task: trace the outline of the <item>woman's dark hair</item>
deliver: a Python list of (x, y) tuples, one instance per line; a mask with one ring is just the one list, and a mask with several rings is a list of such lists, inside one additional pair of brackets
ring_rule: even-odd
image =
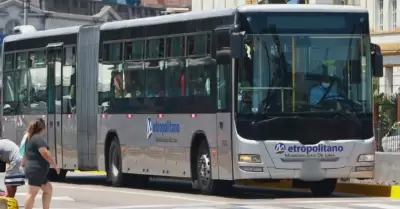
[(27, 132), (28, 132), (28, 139), (29, 139), (34, 135), (40, 133), (44, 128), (45, 130), (45, 121), (41, 118), (39, 118), (33, 121), (29, 124)]

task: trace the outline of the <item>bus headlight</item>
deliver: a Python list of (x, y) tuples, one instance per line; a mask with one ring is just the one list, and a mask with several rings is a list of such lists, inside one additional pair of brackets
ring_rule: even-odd
[(259, 155), (251, 154), (239, 154), (239, 162), (248, 163), (261, 163), (261, 157)]
[(363, 154), (358, 157), (358, 162), (373, 162), (374, 160), (374, 154)]

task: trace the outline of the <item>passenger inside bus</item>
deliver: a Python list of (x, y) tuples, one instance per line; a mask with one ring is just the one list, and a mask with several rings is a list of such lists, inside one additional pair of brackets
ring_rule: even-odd
[(134, 98), (143, 97), (144, 95), (144, 91), (141, 84), (138, 82), (134, 75), (134, 73), (130, 72), (132, 73), (126, 74), (125, 78), (125, 82), (126, 86), (125, 94), (124, 98)]
[(110, 87), (111, 98), (121, 98), (122, 96), (123, 91), (122, 80), (121, 74), (118, 70), (114, 69), (111, 74), (111, 78)]

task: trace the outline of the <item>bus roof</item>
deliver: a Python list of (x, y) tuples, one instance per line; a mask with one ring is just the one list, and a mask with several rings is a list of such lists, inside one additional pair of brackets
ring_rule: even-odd
[(7, 42), (12, 42), (16, 41), (32, 39), (46, 37), (61, 35), (77, 34), (79, 32), (79, 28), (82, 26), (71, 26), (73, 27), (68, 27), (53, 29), (39, 31), (21, 34), (11, 35), (5, 37), (4, 40), (5, 44)]
[(167, 23), (178, 22), (192, 20), (209, 18), (214, 17), (219, 17), (224, 16), (233, 15), (236, 9), (219, 9), (215, 10), (203, 11), (188, 12), (176, 14), (161, 16), (152, 17), (144, 18), (140, 18), (136, 19), (119, 21), (103, 23), (100, 28), (100, 30), (112, 30), (126, 28), (141, 26), (160, 24)]
[(354, 6), (336, 5), (320, 5), (300, 4), (265, 4), (261, 5), (247, 5), (239, 6), (238, 9), (239, 12), (308, 12), (321, 12), (334, 13), (338, 12), (349, 13), (368, 13), (367, 9), (366, 9), (359, 7)]
[(143, 18), (111, 22), (108, 22), (101, 25), (100, 30), (111, 30), (134, 27), (167, 23), (178, 22), (190, 20), (203, 19), (213, 17), (218, 17), (232, 15), (235, 11), (244, 12), (326, 12), (330, 13), (335, 12), (360, 13), (367, 13), (368, 11), (360, 7), (339, 5), (312, 5), (290, 4), (265, 4), (263, 5), (247, 5), (241, 6), (236, 9), (235, 8), (223, 9), (219, 9), (204, 11), (188, 12), (177, 14), (162, 16)]

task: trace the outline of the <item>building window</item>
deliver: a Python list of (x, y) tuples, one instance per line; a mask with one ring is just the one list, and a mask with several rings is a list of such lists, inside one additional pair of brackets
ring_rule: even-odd
[(397, 26), (397, 0), (392, 0), (392, 29), (395, 30)]
[(383, 28), (383, 0), (379, 0), (379, 28), (382, 32)]

